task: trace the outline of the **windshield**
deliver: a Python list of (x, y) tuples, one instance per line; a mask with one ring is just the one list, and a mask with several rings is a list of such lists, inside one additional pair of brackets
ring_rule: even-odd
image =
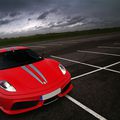
[(42, 58), (38, 57), (40, 56), (36, 54), (36, 53), (29, 49), (23, 49), (25, 50), (20, 50), (10, 51), (2, 53), (0, 53), (0, 69), (5, 69), (15, 67), (24, 65), (34, 63), (32, 62), (36, 62), (42, 60)]

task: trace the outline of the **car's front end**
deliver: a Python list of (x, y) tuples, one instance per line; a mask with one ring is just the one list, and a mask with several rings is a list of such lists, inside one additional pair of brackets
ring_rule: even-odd
[(73, 87), (70, 80), (70, 76), (69, 74), (65, 76), (61, 83), (56, 83), (50, 86), (49, 89), (43, 90), (42, 91), (40, 90), (34, 91), (34, 90), (27, 93), (28, 92), (20, 93), (4, 94), (0, 93), (0, 105), (1, 110), (8, 114), (17, 114), (25, 112), (32, 110), (33, 110), (40, 107), (44, 105), (46, 105), (64, 96), (71, 91)]
[(56, 60), (43, 58), (30, 51), (29, 49), (23, 47), (18, 49), (14, 48), (6, 49), (10, 51), (4, 51), (0, 56), (0, 105), (0, 109), (4, 112), (8, 114), (17, 114), (29, 111), (40, 107), (48, 104), (55, 101), (59, 98), (63, 97), (64, 96), (71, 91), (73, 87), (71, 83), (71, 76), (70, 74), (61, 63), (57, 62)]

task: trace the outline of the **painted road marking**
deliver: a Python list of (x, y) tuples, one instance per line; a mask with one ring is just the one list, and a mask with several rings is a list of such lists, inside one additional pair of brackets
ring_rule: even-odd
[[(118, 73), (120, 72), (115, 70), (109, 69), (107, 68), (110, 67), (111, 67), (120, 63), (120, 61), (114, 63), (103, 67), (93, 65), (81, 62), (72, 60), (70, 59), (65, 58), (51, 55), (51, 57), (59, 59), (68, 61), (80, 64), (92, 67), (101, 69), (98, 71), (102, 70), (106, 70), (112, 72)], [(90, 73), (86, 73), (84, 74), (88, 74)], [(93, 72), (94, 72), (94, 71), (93, 70)]]
[(47, 43), (45, 44), (39, 44), (42, 45), (49, 45), (47, 46), (51, 45), (50, 46), (62, 45), (64, 44), (52, 43)]
[(97, 68), (102, 68), (98, 66), (85, 63), (74, 60), (69, 59), (65, 58), (52, 55), (51, 56), (51, 57), (64, 60), (69, 61), (71, 62), (80, 64), (92, 67)]
[(77, 79), (78, 78), (83, 77), (90, 74), (95, 73), (104, 69), (101, 68), (96, 70), (95, 70), (82, 74), (71, 78), (71, 80)]
[(33, 47), (40, 48), (47, 48), (44, 46), (30, 46), (28, 47), (32, 47), (35, 48)]
[(77, 105), (89, 113), (95, 117), (100, 120), (108, 120), (91, 109), (81, 103), (75, 99), (68, 95), (64, 96), (75, 104)]
[(102, 48), (113, 49), (120, 49), (120, 47), (115, 47), (103, 46), (98, 46), (98, 48)]
[(75, 43), (80, 43), (77, 41), (68, 41), (70, 42), (66, 41), (61, 41), (63, 42), (59, 42), (57, 43), (64, 44)]
[(107, 70), (115, 73), (119, 73), (120, 75), (120, 71), (115, 70), (107, 68), (104, 70)]
[(32, 45), (29, 46), (28, 44), (29, 47), (38, 48), (46, 48), (46, 46), (54, 46), (52, 45), (56, 46), (61, 45), (63, 44), (50, 44), (46, 43), (48, 44), (40, 44), (39, 46), (35, 45), (30, 46)]
[(112, 64), (108, 65), (102, 68), (106, 68), (105, 69), (116, 65), (119, 64), (120, 64), (120, 61), (116, 62)]
[(113, 72), (118, 73), (120, 74), (120, 71), (116, 71), (116, 70), (109, 69), (109, 67), (111, 67), (115, 65), (120, 64), (120, 60), (119, 62), (117, 62), (107, 66), (99, 68), (99, 69), (88, 72), (77, 76), (71, 78), (71, 80), (77, 79), (78, 78), (83, 77), (87, 75), (91, 75), (90, 74), (98, 72), (105, 69), (106, 70)]
[(90, 51), (78, 50), (76, 51), (79, 52), (84, 53), (97, 54), (106, 55), (111, 56), (115, 56), (120, 57), (120, 55), (116, 54), (108, 53), (98, 52)]

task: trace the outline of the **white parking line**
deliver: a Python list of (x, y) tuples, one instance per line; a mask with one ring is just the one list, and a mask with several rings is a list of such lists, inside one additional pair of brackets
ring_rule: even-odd
[[(97, 67), (93, 65), (88, 64), (77, 61), (64, 58), (56, 56), (51, 56), (51, 57), (60, 59), (72, 62), (81, 64), (86, 65), (97, 68), (99, 68), (99, 69), (91, 71), (92, 72), (84, 73), (84, 74), (73, 77), (70, 79), (72, 80), (85, 76), (99, 71), (104, 70), (104, 69), (110, 71), (119, 73), (118, 72), (120, 73), (119, 71), (117, 71), (109, 69), (107, 68), (115, 65), (116, 65), (120, 63), (120, 61), (106, 66), (105, 67), (101, 67), (97, 66)], [(67, 100), (68, 99), (83, 109), (95, 117), (100, 120), (108, 120), (106, 118), (100, 115), (91, 109), (81, 103), (75, 99), (68, 95), (66, 95)]]
[[(98, 71), (102, 70), (106, 70), (111, 72), (120, 73), (120, 71), (109, 69), (107, 68), (111, 67), (120, 63), (120, 61), (114, 63), (103, 67), (93, 65), (81, 62), (69, 59), (56, 56), (51, 55), (51, 57), (63, 60), (70, 61), (71, 62), (80, 64), (92, 67), (97, 68), (99, 68)], [(91, 74), (88, 72), (87, 74), (86, 72), (84, 76), (87, 75)], [(77, 77), (77, 78), (81, 77), (81, 75), (75, 77)], [(95, 71), (91, 72), (93, 71), (90, 72), (93, 73), (97, 71)]]
[(71, 62), (80, 64), (92, 67), (97, 68), (101, 68), (101, 67), (94, 65), (89, 64), (77, 61), (68, 59), (66, 58), (59, 57), (57, 56), (51, 55), (51, 57), (56, 58), (63, 60), (70, 61)]
[(108, 120), (91, 109), (81, 103), (75, 99), (68, 95), (65, 96), (65, 97), (80, 107), (95, 117), (100, 120)]
[(106, 68), (105, 69), (116, 65), (119, 64), (120, 64), (120, 61), (116, 62), (112, 64), (108, 65), (102, 68)]
[(107, 70), (115, 73), (119, 73), (120, 75), (120, 71), (115, 70), (107, 68), (104, 70)]
[(69, 41), (66, 41), (62, 42), (58, 42), (61, 44), (69, 44), (74, 43), (72, 44), (77, 43), (78, 43), (80, 42), (71, 41), (67, 42)]
[(71, 80), (77, 79), (78, 78), (83, 77), (90, 74), (103, 70), (102, 68), (95, 70), (82, 74), (71, 78)]
[(58, 43), (60, 44), (56, 43), (46, 43), (44, 44), (39, 44), (41, 45), (45, 45), (52, 46), (63, 45), (63, 44)]
[(30, 46), (32, 45), (28, 46), (30, 47), (37, 48), (46, 48), (46, 46), (54, 46), (63, 45), (61, 44), (40, 44), (39, 46), (35, 45)]
[(109, 69), (109, 67), (111, 67), (115, 65), (120, 64), (120, 60), (119, 62), (117, 62), (107, 66), (99, 68), (99, 69), (88, 72), (77, 76), (71, 78), (71, 80), (77, 79), (78, 78), (83, 77), (90, 74), (103, 70), (107, 70), (112, 72), (119, 73), (120, 75), (120, 71), (116, 71), (116, 70)]
[(120, 49), (120, 47), (115, 47), (103, 46), (98, 46), (98, 48), (102, 48), (113, 49)]
[(68, 44), (75, 44), (80, 42), (70, 41), (69, 40)]
[(35, 48), (33, 47), (40, 48), (47, 48), (44, 46), (30, 46), (28, 47), (32, 47)]
[(120, 57), (120, 55), (116, 54), (108, 53), (98, 52), (90, 51), (78, 50), (76, 51), (79, 52), (84, 53), (97, 54), (106, 55), (111, 56), (115, 56)]

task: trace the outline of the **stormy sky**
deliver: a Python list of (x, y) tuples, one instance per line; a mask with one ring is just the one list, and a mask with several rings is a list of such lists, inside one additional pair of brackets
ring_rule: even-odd
[(120, 7), (120, 0), (0, 0), (0, 37), (14, 37), (24, 35), (30, 35), (42, 33), (59, 32), (80, 30), (97, 28), (108, 27), (113, 27), (120, 26), (120, 13), (119, 15)]

